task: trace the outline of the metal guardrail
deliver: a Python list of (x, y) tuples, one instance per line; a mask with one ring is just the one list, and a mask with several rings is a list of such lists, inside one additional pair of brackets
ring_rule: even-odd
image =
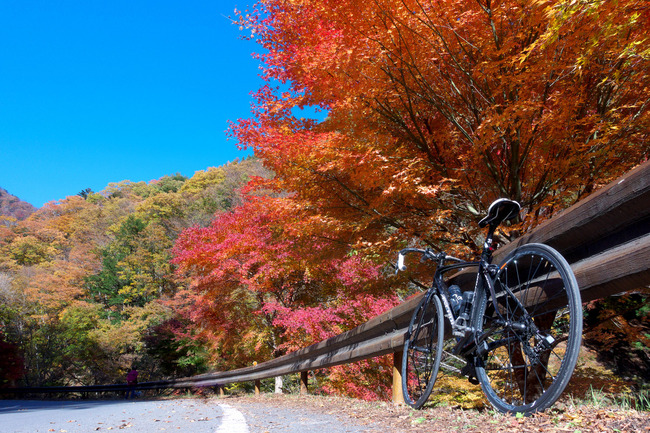
[(40, 394), (56, 394), (85, 393), (123, 393), (130, 390), (141, 390), (164, 389), (174, 388), (174, 380), (168, 381), (144, 382), (132, 386), (125, 384), (101, 385), (79, 386), (55, 386), (33, 387), (0, 388), (0, 394), (13, 394), (17, 395)]
[[(567, 209), (520, 238), (495, 252), (495, 261), (517, 246), (532, 242), (543, 242), (559, 250), (571, 264), (579, 284), (584, 302), (650, 284), (650, 160), (571, 207)], [(420, 294), (352, 330), (297, 351), (257, 365), (230, 371), (210, 373), (167, 381), (137, 384), (136, 389), (144, 389), (148, 386), (162, 388), (220, 387), (227, 384), (252, 381), (333, 366), (401, 351), (405, 332), (412, 313), (423, 294)], [(125, 391), (127, 385), (109, 385), (104, 387), (67, 387), (72, 392), (92, 392), (90, 388), (108, 391)], [(54, 392), (54, 388), (16, 388), (3, 391), (21, 393)], [(461, 286), (474, 279), (470, 274), (457, 280)]]

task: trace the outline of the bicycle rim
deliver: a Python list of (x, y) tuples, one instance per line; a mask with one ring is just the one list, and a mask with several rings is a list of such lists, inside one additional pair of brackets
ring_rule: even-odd
[(444, 325), (441, 302), (437, 295), (425, 296), (414, 312), (410, 324), (403, 351), (402, 368), (402, 387), (405, 403), (414, 408), (421, 408), (427, 400), (430, 395), (437, 376), (440, 365), (444, 332)]
[(565, 259), (555, 250), (543, 244), (529, 244), (515, 250), (504, 260), (494, 281), (498, 307), (496, 310), (491, 298), (483, 289), (479, 293), (479, 312), (474, 325), (485, 340), (484, 353), (476, 361), (476, 373), (486, 397), (495, 408), (503, 412), (528, 414), (546, 409), (556, 401), (568, 383), (576, 363), (581, 343), (582, 323), (582, 308), (578, 286), (574, 275)]

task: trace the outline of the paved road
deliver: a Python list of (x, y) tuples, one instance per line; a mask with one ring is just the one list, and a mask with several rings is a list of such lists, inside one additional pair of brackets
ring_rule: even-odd
[[(240, 433), (248, 433), (242, 414), (229, 406), (211, 404), (201, 400), (187, 399), (152, 401), (141, 400), (69, 401), (14, 401), (0, 400), (0, 432), (5, 433), (79, 433), (115, 431), (124, 429), (128, 431), (141, 433), (168, 432), (217, 433), (227, 432)], [(224, 422), (232, 424), (229, 428)]]
[(77, 433), (106, 432), (126, 429), (134, 433), (186, 432), (195, 433), (348, 433), (378, 432), (371, 426), (358, 425), (351, 420), (324, 413), (294, 408), (278, 408), (271, 404), (237, 402), (232, 404), (212, 400), (179, 399), (175, 400), (134, 400), (74, 401), (32, 401), (0, 400), (0, 433)]
[(352, 419), (344, 415), (339, 416), (333, 413), (327, 407), (317, 410), (306, 408), (280, 407), (272, 402), (248, 402), (240, 400), (232, 403), (233, 407), (239, 410), (245, 417), (250, 433), (389, 433), (385, 429), (373, 424), (367, 424), (356, 419)]

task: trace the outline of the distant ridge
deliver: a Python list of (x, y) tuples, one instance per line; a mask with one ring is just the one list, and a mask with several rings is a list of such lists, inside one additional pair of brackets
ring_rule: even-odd
[(21, 200), (17, 197), (12, 195), (2, 188), (0, 188), (0, 216), (6, 216), (13, 217), (20, 221), (25, 219), (38, 209), (31, 204)]

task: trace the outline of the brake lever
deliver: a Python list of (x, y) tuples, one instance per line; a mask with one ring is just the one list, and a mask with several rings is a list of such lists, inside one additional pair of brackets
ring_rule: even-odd
[(406, 267), (404, 263), (404, 255), (400, 253), (398, 253), (398, 259), (397, 268), (395, 273), (397, 274), (399, 271), (403, 271), (406, 270)]

